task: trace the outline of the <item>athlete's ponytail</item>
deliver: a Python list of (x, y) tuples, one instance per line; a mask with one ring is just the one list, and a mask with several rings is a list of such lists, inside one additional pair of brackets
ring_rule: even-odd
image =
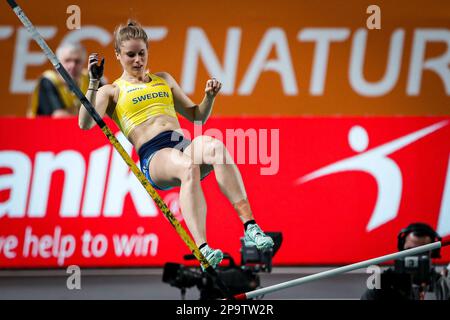
[(114, 45), (116, 53), (120, 53), (120, 47), (122, 42), (133, 39), (139, 39), (144, 41), (147, 47), (148, 45), (148, 37), (145, 31), (139, 23), (135, 20), (129, 19), (126, 25), (119, 25), (116, 29), (114, 33)]

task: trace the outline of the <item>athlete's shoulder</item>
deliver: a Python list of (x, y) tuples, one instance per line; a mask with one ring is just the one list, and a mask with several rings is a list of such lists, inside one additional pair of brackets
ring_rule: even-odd
[(113, 96), (117, 95), (117, 94), (120, 90), (119, 86), (115, 83), (111, 84), (106, 84), (102, 86), (99, 88), (99, 92), (101, 92), (109, 96)]
[(153, 74), (156, 75), (156, 76), (163, 79), (172, 87), (175, 82), (175, 80), (171, 75), (170, 73), (163, 71), (161, 72), (157, 72)]
[(119, 87), (116, 83), (111, 83), (113, 84), (105, 84), (100, 87), (99, 90), (101, 89), (106, 90), (114, 90)]
[(164, 71), (162, 71), (153, 73), (155, 75), (162, 78), (170, 78), (172, 77), (169, 73)]

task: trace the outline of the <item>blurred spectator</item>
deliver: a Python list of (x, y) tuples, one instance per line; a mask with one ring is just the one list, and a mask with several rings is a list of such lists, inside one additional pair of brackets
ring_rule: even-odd
[[(27, 113), (27, 117), (46, 116), (51, 116), (55, 118), (77, 115), (81, 104), (76, 96), (72, 92), (57, 71), (52, 69), (46, 71), (42, 74), (32, 95), (30, 108)], [(87, 70), (82, 69), (86, 61), (86, 52), (84, 47), (78, 43), (65, 42), (58, 47), (56, 51), (57, 57), (70, 76), (76, 81), (82, 92), (86, 92), (89, 82), (89, 78)]]
[[(365, 291), (361, 298), (363, 300), (450, 300), (450, 280), (445, 269), (440, 273), (437, 271), (432, 263), (432, 258), (440, 258), (440, 249), (429, 252), (413, 256), (409, 256), (396, 260), (393, 268), (389, 268), (381, 274), (381, 287), (378, 289), (369, 289)], [(409, 249), (441, 240), (440, 236), (429, 225), (422, 223), (414, 223), (399, 232), (397, 240), (397, 246), (399, 251)]]

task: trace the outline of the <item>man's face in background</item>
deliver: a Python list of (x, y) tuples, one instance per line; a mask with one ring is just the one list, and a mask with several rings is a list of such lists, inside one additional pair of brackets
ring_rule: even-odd
[(63, 48), (59, 54), (58, 58), (64, 67), (74, 80), (78, 80), (82, 72), (85, 60), (84, 54), (82, 50), (68, 47), (69, 48)]
[(433, 242), (430, 236), (425, 235), (423, 236), (417, 236), (413, 231), (406, 236), (405, 240), (404, 249), (409, 249), (428, 244)]

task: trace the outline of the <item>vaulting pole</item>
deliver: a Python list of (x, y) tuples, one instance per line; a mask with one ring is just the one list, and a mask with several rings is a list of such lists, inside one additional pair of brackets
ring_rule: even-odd
[(244, 300), (253, 298), (288, 288), (304, 284), (305, 283), (326, 278), (340, 274), (382, 263), (384, 262), (422, 253), (446, 246), (450, 244), (450, 240), (445, 242), (435, 242), (425, 245), (386, 255), (356, 263), (314, 274), (267, 287), (241, 294), (235, 295), (235, 299), (240, 300)]

